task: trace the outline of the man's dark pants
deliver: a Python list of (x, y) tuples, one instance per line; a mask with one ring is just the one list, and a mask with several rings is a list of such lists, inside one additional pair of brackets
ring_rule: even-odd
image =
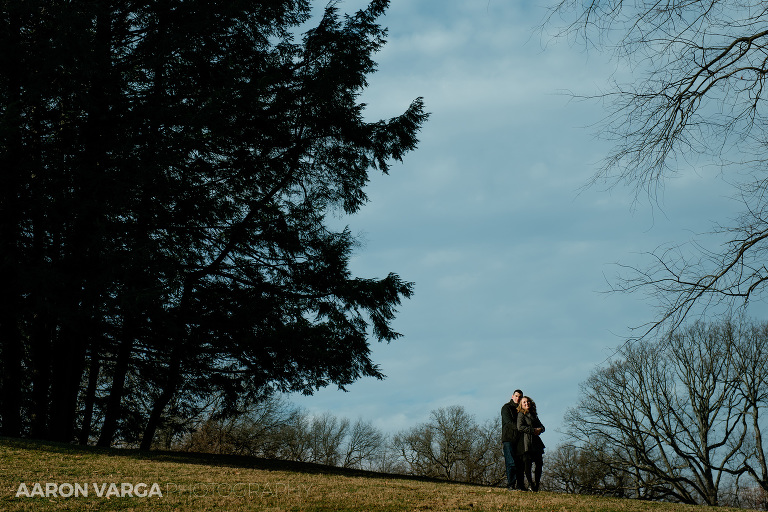
[(507, 487), (511, 489), (516, 488), (517, 478), (517, 471), (515, 451), (515, 444), (511, 442), (503, 442), (503, 451), (505, 463), (507, 482)]
[(516, 451), (516, 443), (508, 442), (503, 442), (503, 451), (504, 455), (507, 480), (507, 487), (513, 489), (515, 488), (525, 490), (524, 471), (524, 465), (522, 457), (518, 457)]

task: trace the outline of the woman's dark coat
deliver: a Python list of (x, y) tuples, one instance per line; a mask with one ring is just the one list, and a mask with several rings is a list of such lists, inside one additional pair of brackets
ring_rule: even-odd
[(532, 453), (543, 452), (544, 445), (539, 436), (533, 433), (535, 428), (541, 428), (544, 433), (544, 426), (540, 421), (536, 413), (531, 412), (527, 413), (519, 412), (517, 415), (517, 429), (521, 435), (517, 447), (517, 453), (521, 456), (525, 453)]

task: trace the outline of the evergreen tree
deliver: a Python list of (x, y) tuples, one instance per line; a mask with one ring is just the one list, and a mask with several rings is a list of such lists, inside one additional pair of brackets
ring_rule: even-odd
[(309, 3), (301, 0), (209, 2), (200, 0), (28, 2), (2, 1), (0, 74), (1, 264), (5, 308), (0, 316), (2, 431), (4, 435), (27, 435), (69, 441), (79, 432), (81, 443), (98, 432), (99, 444), (108, 445), (130, 430), (148, 448), (169, 407), (184, 407), (214, 392), (229, 396), (234, 405), (242, 395), (260, 397), (273, 390), (309, 392), (333, 384), (343, 387), (363, 376), (383, 377), (370, 357), (370, 338), (388, 342), (400, 336), (389, 327), (398, 303), (412, 293), (412, 285), (393, 273), (380, 280), (352, 276), (347, 266), (356, 242), (348, 230), (332, 231), (325, 216), (339, 212), (354, 213), (367, 202), (364, 187), (372, 170), (388, 173), (389, 164), (417, 146), (416, 134), (427, 117), (418, 98), (398, 118), (366, 122), (359, 97), (376, 65), (371, 57), (384, 43), (386, 31), (376, 23), (389, 2), (376, 0), (355, 15), (343, 15), (330, 3), (316, 27), (297, 37), (300, 27), (311, 19)]

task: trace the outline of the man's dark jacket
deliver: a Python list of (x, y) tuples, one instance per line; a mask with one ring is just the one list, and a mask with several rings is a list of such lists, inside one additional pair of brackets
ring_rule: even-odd
[(517, 414), (518, 416), (517, 405), (514, 401), (510, 400), (509, 402), (503, 405), (501, 410), (502, 426), (502, 442), (508, 442), (517, 443), (519, 437), (517, 427)]

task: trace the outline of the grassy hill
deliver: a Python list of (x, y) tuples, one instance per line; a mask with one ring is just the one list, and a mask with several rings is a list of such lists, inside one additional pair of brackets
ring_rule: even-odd
[(347, 471), (325, 466), (239, 457), (106, 449), (0, 438), (0, 511), (118, 510), (155, 512), (196, 511), (234, 512), (249, 511), (455, 511), (651, 511), (658, 512), (715, 510), (722, 512), (736, 510), (544, 493), (510, 492), (500, 489), (357, 471)]

